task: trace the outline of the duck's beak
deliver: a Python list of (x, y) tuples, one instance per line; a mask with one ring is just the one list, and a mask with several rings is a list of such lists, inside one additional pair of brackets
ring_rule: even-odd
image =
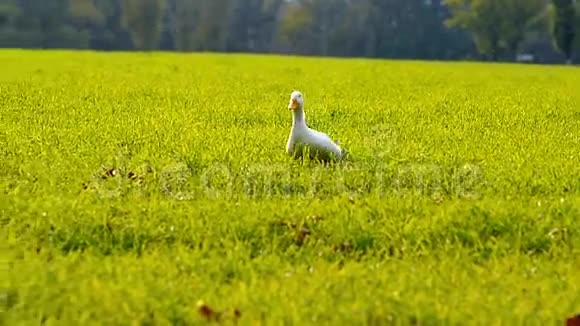
[(288, 107), (289, 110), (294, 110), (298, 107), (298, 103), (296, 99), (291, 99), (291, 101)]

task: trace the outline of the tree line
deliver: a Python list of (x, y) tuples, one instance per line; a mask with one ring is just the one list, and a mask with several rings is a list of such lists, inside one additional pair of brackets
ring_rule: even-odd
[(71, 48), (109, 50), (150, 50), (278, 53), (309, 55), (450, 60), (480, 59), (513, 61), (526, 58), (525, 54), (531, 54), (537, 62), (571, 62), (580, 50), (580, 1), (572, 0), (0, 0), (0, 47), (37, 48)]

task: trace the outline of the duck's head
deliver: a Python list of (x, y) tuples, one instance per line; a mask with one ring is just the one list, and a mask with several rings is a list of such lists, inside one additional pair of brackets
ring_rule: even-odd
[(302, 109), (304, 105), (304, 102), (302, 94), (298, 91), (293, 91), (291, 94), (289, 102), (288, 109), (294, 111), (300, 109)]

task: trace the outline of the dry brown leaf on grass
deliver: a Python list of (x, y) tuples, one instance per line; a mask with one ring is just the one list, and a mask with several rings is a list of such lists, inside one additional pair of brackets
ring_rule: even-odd
[(574, 316), (567, 319), (566, 324), (566, 326), (580, 326), (580, 314), (578, 314)]
[(239, 309), (235, 308), (231, 314), (232, 315), (219, 311), (218, 311), (211, 307), (207, 304), (200, 300), (197, 304), (199, 314), (208, 321), (219, 322), (229, 318), (233, 319), (235, 321), (241, 317), (241, 312)]

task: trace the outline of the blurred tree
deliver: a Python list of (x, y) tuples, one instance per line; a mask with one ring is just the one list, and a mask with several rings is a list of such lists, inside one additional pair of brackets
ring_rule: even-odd
[(517, 54), (520, 43), (524, 40), (527, 33), (531, 31), (543, 28), (542, 24), (542, 20), (546, 6), (545, 0), (503, 0), (499, 2), (502, 4), (503, 12), (501, 24), (502, 30), (502, 39), (504, 48), (511, 54)]
[(359, 56), (404, 58), (431, 58), (444, 59), (461, 57), (469, 53), (471, 45), (466, 33), (460, 30), (447, 28), (443, 23), (449, 13), (440, 1), (408, 0), (363, 0), (355, 2), (342, 1), (342, 6), (335, 6), (345, 10), (334, 10), (334, 21), (331, 29), (335, 31), (331, 46), (331, 53), (336, 52)]
[(430, 0), (425, 2), (427, 6), (425, 17), (420, 27), (423, 31), (420, 44), (421, 58), (448, 59), (457, 59), (470, 57), (475, 51), (474, 45), (469, 33), (464, 30), (457, 28), (449, 28), (445, 26), (445, 20), (449, 18), (451, 14), (448, 8), (443, 4), (443, 0)]
[(343, 56), (353, 56), (372, 57), (376, 56), (375, 41), (376, 36), (374, 29), (371, 28), (371, 23), (369, 19), (371, 8), (368, 1), (359, 1), (348, 5), (346, 14), (341, 20), (340, 24), (336, 27), (334, 35), (330, 42), (333, 53)]
[(480, 53), (488, 55), (496, 61), (504, 50), (516, 52), (528, 29), (538, 21), (538, 17), (544, 7), (544, 0), (446, 0), (446, 4), (450, 9), (453, 16), (446, 21), (447, 26), (463, 28), (471, 32), (475, 43)]
[(89, 47), (89, 33), (85, 31), (77, 31), (71, 24), (69, 18), (69, 5), (68, 0), (54, 0), (50, 1), (38, 0), (18, 0), (20, 12), (13, 24), (14, 28), (22, 38), (22, 47), (58, 48), (84, 48)]
[(576, 14), (575, 27), (575, 43), (576, 55), (578, 59), (580, 52), (580, 1), (576, 1), (575, 10)]
[(411, 50), (407, 48), (411, 43), (417, 42), (417, 33), (420, 29), (420, 24), (416, 24), (421, 18), (421, 14), (416, 10), (418, 5), (421, 5), (419, 0), (368, 0), (367, 19), (367, 29), (370, 33), (367, 42), (367, 49), (372, 49), (372, 56), (387, 57), (403, 57), (408, 50)]
[(171, 25), (171, 32), (175, 49), (182, 51), (192, 51), (197, 49), (196, 33), (196, 29), (199, 18), (199, 3), (195, 0), (172, 0), (171, 2), (170, 17), (169, 22)]
[(262, 0), (233, 0), (231, 18), (228, 23), (227, 48), (231, 51), (255, 51), (257, 46), (262, 19)]
[(123, 27), (122, 23), (122, 5), (120, 0), (94, 0), (96, 7), (104, 18), (104, 22), (91, 27), (92, 35), (91, 46), (95, 48), (110, 50), (116, 49), (123, 50), (129, 49), (132, 47), (131, 42), (131, 34)]
[(18, 6), (17, 0), (3, 0), (0, 4), (0, 28), (4, 27), (9, 26), (14, 23), (16, 17), (20, 14), (20, 10)]
[(322, 1), (312, 0), (310, 7), (316, 22), (312, 26), (312, 34), (314, 38), (314, 50), (319, 54), (324, 56), (333, 55), (340, 52), (340, 48), (346, 45), (346, 40), (354, 34), (350, 33), (343, 34), (337, 33), (337, 29), (341, 26), (348, 13), (350, 1), (346, 0), (324, 0)]
[(72, 20), (83, 24), (100, 23), (104, 22), (104, 18), (103, 14), (97, 7), (94, 0), (69, 0), (69, 13), (71, 16)]
[(152, 50), (158, 47), (163, 26), (162, 21), (166, 4), (164, 0), (122, 0), (122, 24), (130, 33), (134, 47), (141, 50)]
[[(377, 52), (378, 56), (384, 57), (407, 58), (425, 58), (432, 42), (441, 42), (434, 38), (439, 26), (443, 27), (442, 22), (438, 18), (434, 9), (425, 0), (368, 0), (370, 4), (370, 23), (368, 29), (374, 30), (372, 33), (375, 37), (373, 46)], [(446, 45), (438, 43), (436, 47), (443, 48)]]
[[(476, 53), (474, 44), (480, 52), (496, 60), (502, 53), (512, 54), (522, 50), (539, 52), (544, 59), (557, 55), (551, 43), (553, 38), (544, 6), (545, 0), (219, 0), (0, 0), (0, 46), (23, 47), (87, 47), (99, 49), (155, 49), (189, 51), (281, 52), (318, 55), (378, 57), (389, 58), (451, 59), (469, 58)], [(580, 48), (580, 42), (576, 36), (576, 42)]]
[(556, 47), (565, 55), (566, 62), (571, 65), (574, 45), (574, 40), (576, 36), (577, 27), (575, 26), (578, 19), (575, 10), (575, 5), (572, 0), (552, 0), (551, 11), (552, 32)]
[(15, 29), (14, 25), (21, 13), (18, 5), (17, 0), (5, 0), (0, 3), (0, 47), (12, 47), (19, 46), (22, 41), (20, 40), (22, 36), (20, 32)]
[(289, 51), (293, 53), (304, 54), (313, 54), (314, 52), (311, 48), (314, 41), (313, 30), (315, 19), (310, 1), (297, 1), (286, 3), (282, 10), (283, 12), (279, 22), (279, 36), (280, 45), (285, 51)]
[(241, 51), (256, 52), (262, 52), (271, 50), (271, 44), (276, 32), (276, 16), (282, 4), (283, 0), (231, 0), (232, 9), (228, 23), (227, 40), (227, 50), (237, 52)]
[[(70, 22), (74, 25), (77, 30), (84, 30), (90, 34), (90, 46), (93, 48), (102, 48), (106, 46), (103, 43), (109, 42), (122, 32), (118, 29), (113, 30), (113, 26), (108, 19), (112, 14), (113, 10), (113, 0), (69, 0), (69, 15)], [(120, 47), (116, 44), (108, 47)]]
[(199, 12), (195, 35), (195, 38), (198, 45), (198, 49), (204, 51), (225, 51), (227, 48), (227, 41), (228, 23), (231, 16), (232, 0), (196, 0)]

